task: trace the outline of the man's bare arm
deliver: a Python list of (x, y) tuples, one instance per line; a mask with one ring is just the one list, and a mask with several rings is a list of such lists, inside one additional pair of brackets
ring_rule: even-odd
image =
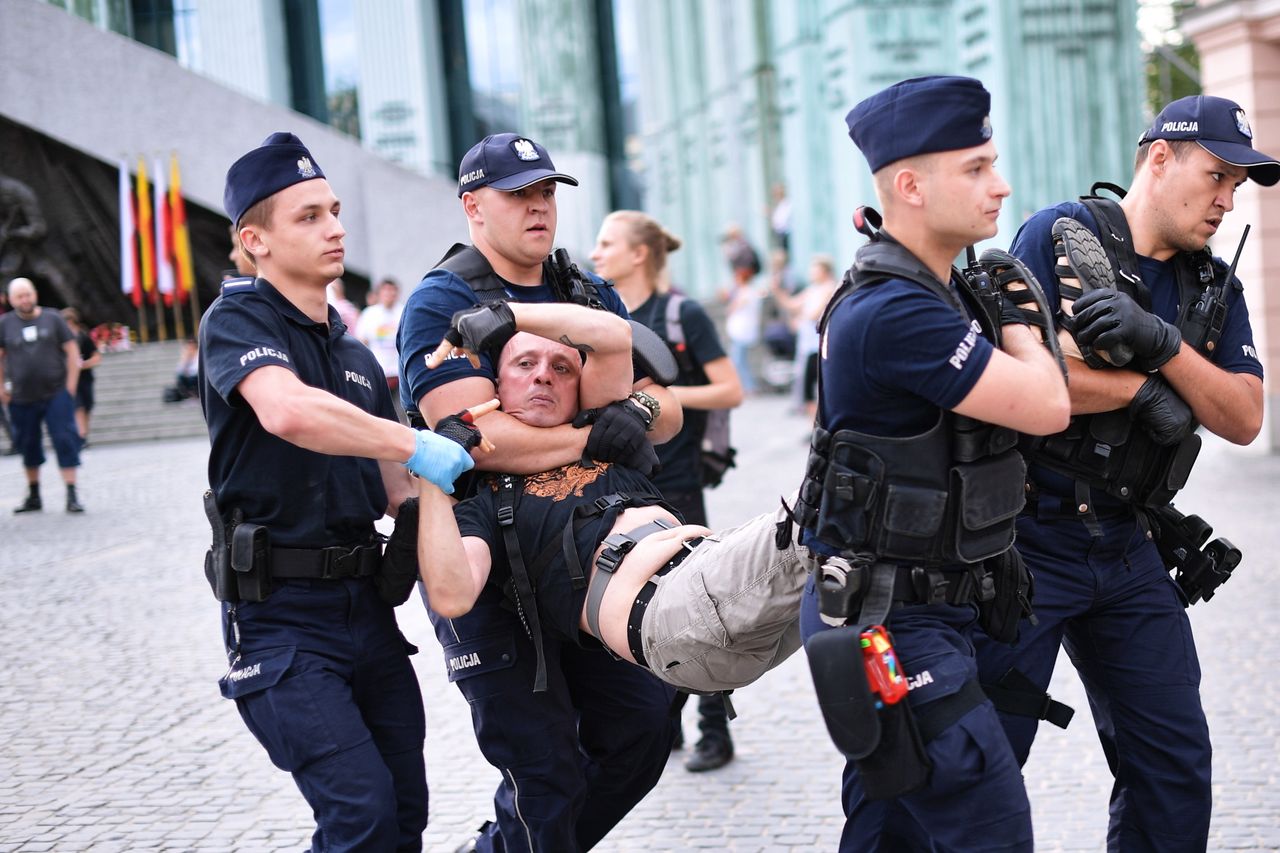
[(488, 579), (491, 566), (491, 555), (486, 543), (476, 537), (462, 538), (453, 512), (453, 501), (439, 489), (427, 481), (421, 480), (419, 492), (419, 536), (417, 548), (419, 569), (432, 610), (446, 618), (456, 618), (470, 611)]
[(1161, 375), (1191, 408), (1197, 420), (1208, 430), (1235, 444), (1246, 445), (1253, 441), (1261, 430), (1264, 409), (1262, 380), (1251, 374), (1227, 372), (1213, 364), (1184, 342), (1177, 355), (1160, 368)]
[(995, 350), (977, 383), (954, 410), (960, 414), (1035, 435), (1046, 435), (1060, 431), (1067, 426), (1070, 412), (1070, 402), (1064, 380), (1054, 358), (1027, 326), (1005, 324), (1003, 328), (1004, 350)]

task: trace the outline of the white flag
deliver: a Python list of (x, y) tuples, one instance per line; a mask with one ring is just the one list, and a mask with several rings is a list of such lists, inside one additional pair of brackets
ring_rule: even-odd
[(161, 159), (157, 157), (154, 162), (154, 210), (155, 260), (157, 276), (157, 286), (159, 293), (167, 297), (166, 305), (171, 301), (174, 290), (174, 276), (172, 262), (171, 239), (167, 229), (170, 221), (166, 175)]
[(119, 203), (120, 225), (120, 285), (122, 293), (131, 294), (135, 283), (135, 267), (134, 252), (136, 227), (132, 201), (133, 192), (130, 172), (125, 159), (121, 158), (119, 162)]

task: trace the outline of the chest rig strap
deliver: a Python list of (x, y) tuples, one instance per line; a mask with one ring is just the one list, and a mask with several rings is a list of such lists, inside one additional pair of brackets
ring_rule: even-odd
[(517, 614), (534, 647), (536, 660), (534, 692), (545, 692), (547, 688), (546, 666), (542, 632), (533, 583), (525, 566), (515, 525), (514, 506), (517, 493), (523, 486), (522, 478), (504, 474), (499, 477), (499, 502), (497, 518), (503, 537), (507, 558), (510, 569), (514, 602)]

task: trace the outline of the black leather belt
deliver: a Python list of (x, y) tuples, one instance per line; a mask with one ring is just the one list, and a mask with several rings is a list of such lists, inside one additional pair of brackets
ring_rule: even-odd
[(382, 547), (380, 543), (361, 546), (347, 547), (339, 546), (320, 549), (303, 549), (272, 547), (270, 573), (273, 579), (321, 579), (332, 580), (373, 576), (381, 565)]
[[(644, 614), (650, 601), (659, 587), (651, 578), (645, 584), (637, 595), (629, 613), (627, 629), (628, 645), (633, 657), (640, 666), (648, 667), (643, 651), (641, 628)], [(677, 566), (702, 543), (705, 537), (697, 537), (682, 542), (682, 547), (665, 565), (655, 572), (655, 576), (665, 575)]]

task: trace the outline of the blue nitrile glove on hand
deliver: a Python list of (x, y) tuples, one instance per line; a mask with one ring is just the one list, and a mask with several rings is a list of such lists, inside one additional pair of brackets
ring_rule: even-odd
[(457, 442), (428, 430), (416, 430), (416, 448), (413, 454), (404, 464), (409, 471), (417, 476), (428, 480), (447, 494), (453, 494), (453, 482), (463, 473), (474, 467), (474, 462), (469, 453)]

